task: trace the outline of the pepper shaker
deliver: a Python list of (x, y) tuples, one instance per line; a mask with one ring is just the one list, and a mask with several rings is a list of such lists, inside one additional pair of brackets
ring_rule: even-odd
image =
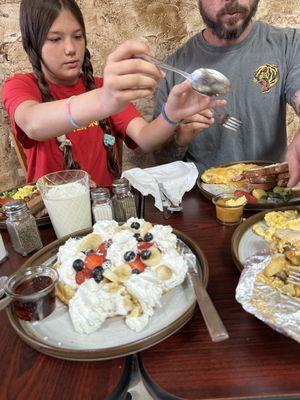
[(4, 205), (4, 212), (7, 217), (6, 223), (7, 227), (12, 243), (14, 250), (24, 256), (26, 256), (30, 253), (43, 247), (43, 246), (38, 229), (35, 218), (30, 212), (27, 206), (25, 201), (21, 200), (14, 200), (9, 202)]
[(114, 213), (114, 217), (117, 222), (123, 223), (127, 221), (131, 217), (137, 217), (137, 213), (134, 195), (130, 192), (130, 185), (128, 180), (124, 178), (114, 180), (112, 185), (112, 189), (114, 194), (112, 198), (113, 207)]

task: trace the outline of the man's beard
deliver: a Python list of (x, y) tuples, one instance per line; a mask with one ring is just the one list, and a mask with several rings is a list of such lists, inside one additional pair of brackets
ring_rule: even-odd
[[(256, 0), (250, 9), (249, 15), (247, 9), (236, 2), (233, 2), (229, 4), (227, 3), (224, 8), (220, 10), (216, 16), (216, 21), (212, 20), (206, 13), (206, 12), (202, 6), (201, 0), (198, 0), (200, 13), (204, 22), (207, 27), (211, 29), (216, 36), (221, 39), (226, 39), (228, 40), (237, 38), (244, 32), (252, 18), (255, 14), (258, 6), (259, 0)], [(218, 21), (218, 18), (228, 13), (235, 13), (233, 12), (241, 13), (245, 18), (242, 25), (238, 29), (228, 30), (222, 22)], [(235, 19), (232, 21), (232, 25), (235, 25), (236, 21)]]

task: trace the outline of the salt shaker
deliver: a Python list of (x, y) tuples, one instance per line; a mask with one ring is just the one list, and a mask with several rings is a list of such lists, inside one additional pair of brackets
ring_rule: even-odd
[(96, 222), (100, 220), (112, 220), (113, 218), (113, 213), (112, 202), (110, 198), (110, 194), (108, 189), (99, 187), (91, 190), (92, 206), (92, 211), (95, 223)]
[(7, 253), (2, 237), (0, 232), (0, 264), (6, 260), (7, 256)]
[(130, 217), (137, 217), (137, 213), (134, 195), (131, 193), (130, 188), (129, 181), (124, 178), (120, 178), (122, 179), (117, 179), (113, 181), (112, 187), (114, 195), (113, 194), (112, 200), (115, 220), (122, 223), (126, 222)]
[(4, 212), (7, 217), (6, 223), (7, 227), (12, 243), (14, 250), (24, 256), (26, 256), (30, 253), (41, 248), (43, 246), (35, 219), (29, 210), (24, 200), (14, 200), (9, 202), (4, 205)]

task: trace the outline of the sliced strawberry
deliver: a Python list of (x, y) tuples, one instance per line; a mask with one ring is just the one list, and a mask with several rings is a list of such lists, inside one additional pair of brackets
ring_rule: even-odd
[(110, 239), (108, 240), (103, 242), (99, 245), (98, 249), (98, 253), (102, 254), (102, 255), (106, 256), (108, 247), (111, 245), (112, 240)]
[(147, 249), (153, 245), (153, 243), (149, 242), (139, 242), (137, 245), (137, 246), (140, 251), (143, 250)]
[(105, 255), (101, 254), (93, 253), (91, 253), (87, 255), (84, 261), (84, 264), (85, 268), (91, 271), (96, 267), (99, 266), (101, 266), (105, 258)]
[(83, 271), (85, 270), (80, 270), (82, 271), (78, 271), (76, 274), (75, 279), (77, 284), (80, 285), (86, 280), (86, 277)]
[(249, 193), (246, 191), (238, 189), (234, 191), (234, 196), (237, 198), (243, 196), (245, 196), (247, 200), (247, 202), (251, 204), (252, 203), (256, 203), (257, 201), (257, 199)]
[(137, 269), (140, 271), (138, 272), (143, 272), (145, 268), (145, 266), (139, 257), (137, 257), (133, 262), (129, 263), (130, 266), (133, 271), (133, 269)]

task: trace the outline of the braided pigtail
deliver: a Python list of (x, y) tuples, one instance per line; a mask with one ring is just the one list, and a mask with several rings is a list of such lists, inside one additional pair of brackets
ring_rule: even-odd
[[(104, 143), (107, 154), (107, 166), (109, 171), (113, 173), (116, 178), (120, 177), (121, 171), (117, 154), (116, 147), (116, 143), (112, 143), (112, 141), (108, 141), (104, 140)], [(90, 59), (90, 52), (86, 47), (84, 60), (82, 68), (85, 79), (85, 85), (88, 91), (96, 88), (95, 80), (93, 74), (93, 68)], [(111, 136), (111, 127), (108, 118), (99, 121), (99, 125), (100, 125), (104, 133), (104, 139), (106, 135)]]

